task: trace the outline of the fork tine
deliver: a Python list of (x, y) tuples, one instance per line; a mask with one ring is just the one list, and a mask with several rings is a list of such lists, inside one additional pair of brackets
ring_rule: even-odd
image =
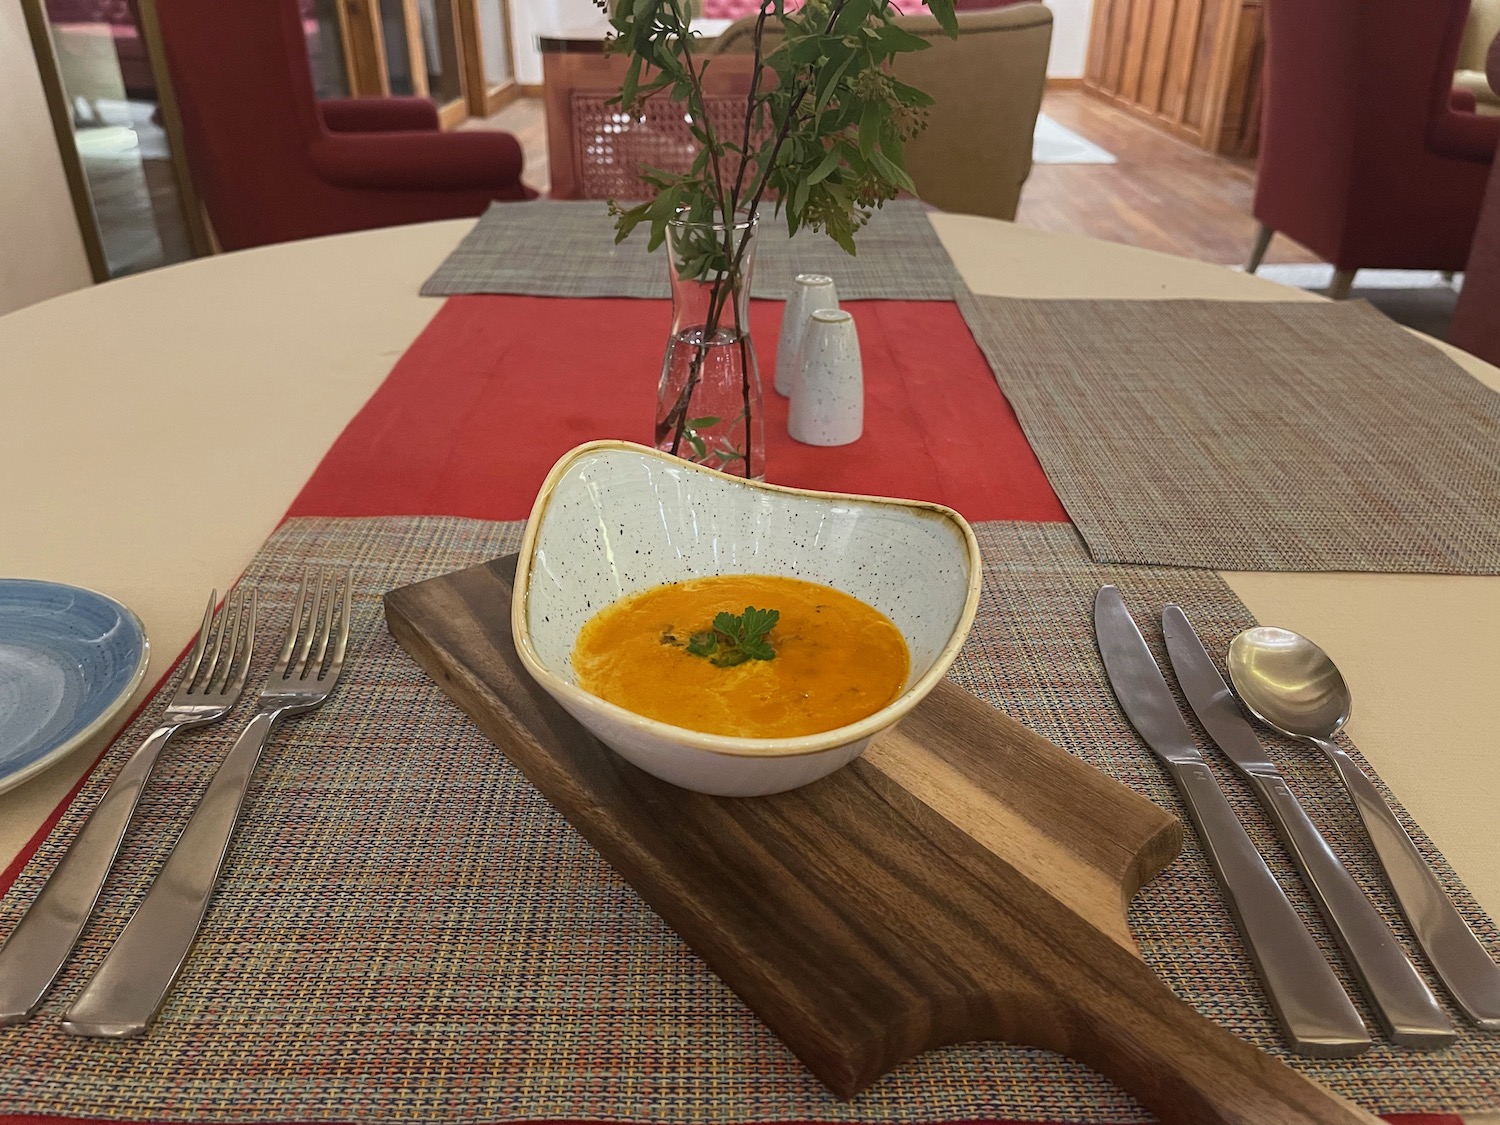
[(226, 593), (225, 600), (220, 607), (214, 622), (212, 639), (205, 654), (200, 680), (195, 686), (195, 695), (217, 690), (217, 681), (220, 677), (225, 638), (229, 634), (236, 601), (236, 592), (232, 589)]
[(320, 676), (328, 650), (334, 617), (335, 599), (338, 589), (338, 575), (325, 571), (324, 576), (328, 584), (327, 594), (322, 607), (321, 623), (316, 634), (316, 650), (303, 676), (316, 679)]
[(344, 577), (341, 621), (333, 653), (328, 666), (328, 678), (331, 686), (332, 681), (336, 680), (341, 670), (348, 644), (352, 603), (352, 569), (345, 571)]
[(296, 642), (305, 608), (311, 571), (307, 570), (303, 574), (299, 586), (296, 599), (282, 648), (273, 671), (273, 676), (283, 678), (287, 677), (291, 656)]
[(221, 627), (219, 640), (223, 642), (226, 630), (228, 634), (228, 642), (215, 649), (214, 659), (205, 691), (222, 691), (227, 684), (233, 662), (237, 654), (241, 636), (244, 592), (237, 586), (227, 600), (220, 620), (227, 620), (228, 624)]
[(317, 584), (308, 609), (306, 630), (301, 632), (294, 662), (289, 671), (290, 678), (299, 679), (305, 676), (309, 657), (313, 644), (316, 639), (320, 624), (321, 608), (327, 595), (327, 574), (319, 570), (317, 577)]
[(254, 641), (257, 625), (258, 594), (253, 588), (249, 593), (247, 623), (241, 644), (242, 652), (236, 653), (236, 661), (231, 666), (233, 673), (232, 679), (226, 686), (226, 690), (237, 696), (241, 693), (246, 683), (254, 651)]
[(216, 675), (224, 645), (225, 636), (228, 631), (228, 623), (235, 600), (234, 593), (231, 589), (226, 598), (223, 608), (214, 621), (211, 651), (207, 653), (205, 663), (202, 669), (202, 680), (199, 690), (204, 691), (210, 690)]
[(217, 602), (217, 589), (211, 591), (193, 650), (190, 655), (182, 684), (184, 688), (190, 688), (197, 675), (209, 636), (213, 618), (213, 612)]

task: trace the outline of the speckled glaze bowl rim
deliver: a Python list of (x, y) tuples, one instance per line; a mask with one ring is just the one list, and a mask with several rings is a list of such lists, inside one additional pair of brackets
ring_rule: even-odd
[[(982, 563), (977, 541), (970, 525), (958, 511), (932, 502), (870, 495), (813, 490), (742, 479), (636, 443), (619, 440), (599, 440), (579, 445), (562, 456), (549, 472), (539, 490), (523, 534), (512, 595), (511, 618), (513, 640), (525, 668), (544, 688), (590, 710), (600, 711), (618, 723), (682, 747), (738, 758), (776, 759), (812, 755), (872, 737), (901, 719), (944, 678), (966, 639), (976, 614), (982, 582)], [(849, 502), (928, 512), (943, 518), (959, 532), (967, 552), (968, 582), (963, 609), (949, 637), (927, 671), (893, 702), (859, 721), (812, 735), (784, 738), (757, 738), (710, 734), (654, 720), (611, 703), (563, 679), (542, 662), (531, 643), (527, 605), (533, 556), (543, 517), (556, 486), (578, 461), (599, 452), (629, 453), (670, 464), (675, 468), (722, 479), (742, 489), (820, 500)]]

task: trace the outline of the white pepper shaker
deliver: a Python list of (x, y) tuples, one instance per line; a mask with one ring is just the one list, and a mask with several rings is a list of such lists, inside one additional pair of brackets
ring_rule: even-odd
[(800, 367), (799, 352), (810, 314), (820, 309), (838, 309), (838, 300), (833, 279), (827, 275), (804, 273), (794, 277), (792, 294), (785, 304), (778, 345), (774, 383), (775, 390), (784, 396), (790, 396)]
[(793, 439), (810, 445), (833, 446), (848, 444), (861, 437), (863, 427), (864, 395), (862, 368), (856, 325), (847, 310), (816, 310), (809, 318), (801, 349), (802, 363), (792, 392), (787, 431)]

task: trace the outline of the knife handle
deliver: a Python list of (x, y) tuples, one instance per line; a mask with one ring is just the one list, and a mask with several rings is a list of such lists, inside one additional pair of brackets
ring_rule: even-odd
[(1326, 841), (1280, 774), (1246, 771), (1246, 775), (1306, 877), (1307, 883), (1371, 1000), (1388, 1036), (1397, 1044), (1424, 1049), (1438, 1049), (1456, 1040), (1456, 1030), (1390, 929)]
[(1398, 902), (1434, 969), (1466, 1015), (1484, 1030), (1500, 1030), (1500, 970), (1463, 919), (1395, 815), (1368, 776), (1340, 747), (1327, 741), (1314, 740), (1335, 765), (1361, 817)]
[(1368, 1031), (1330, 965), (1240, 823), (1205, 762), (1177, 761), (1168, 764), (1276, 1015), (1294, 1051), (1320, 1058), (1348, 1057), (1362, 1052), (1372, 1045)]

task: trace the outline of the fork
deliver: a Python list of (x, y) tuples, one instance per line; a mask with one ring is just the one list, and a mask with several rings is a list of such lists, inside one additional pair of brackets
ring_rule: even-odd
[(269, 737), (284, 718), (304, 714), (320, 706), (333, 691), (343, 667), (350, 625), (352, 573), (309, 572), (302, 577), (288, 630), (278, 658), (258, 698), (256, 712), (220, 766), (143, 901), (100, 966), (63, 1017), (63, 1028), (74, 1035), (120, 1038), (141, 1035), (160, 1008), (180, 972), (209, 907), (256, 764)]
[(113, 780), (37, 896), (0, 950), (0, 1026), (23, 1022), (37, 1009), (59, 974), (95, 906), (151, 772), (164, 747), (177, 732), (217, 722), (227, 715), (242, 693), (252, 656), (257, 604), (255, 594), (236, 588), (227, 598), (223, 611), (215, 618), (217, 591), (211, 592), (198, 635), (181, 680), (157, 728), (130, 757)]

